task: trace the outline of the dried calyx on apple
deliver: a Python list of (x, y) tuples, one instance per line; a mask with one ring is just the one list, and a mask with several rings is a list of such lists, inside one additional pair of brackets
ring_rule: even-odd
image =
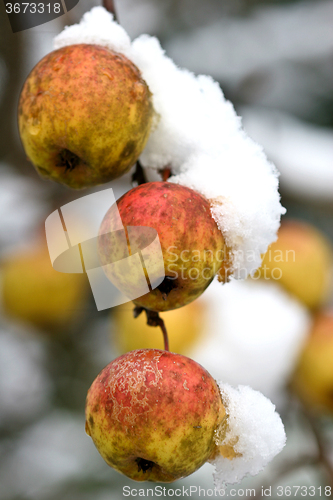
[(209, 373), (199, 364), (184, 356), (157, 349), (143, 349), (130, 352), (116, 359), (104, 368), (94, 381), (88, 392), (86, 406), (86, 429), (103, 458), (110, 466), (134, 480), (171, 482), (191, 474), (201, 467), (208, 460), (216, 465), (215, 482), (225, 483), (238, 481), (247, 474), (257, 474), (283, 448), (285, 441), (283, 425), (272, 404), (263, 396), (247, 387), (241, 387), (237, 390), (222, 384), (218, 385)]
[(148, 139), (153, 117), (151, 93), (139, 70), (127, 57), (105, 47), (94, 44), (75, 44), (58, 49), (45, 56), (32, 70), (23, 87), (20, 98), (18, 114), (20, 135), (28, 159), (33, 163), (40, 175), (74, 188), (85, 188), (110, 181), (120, 176), (130, 169), (141, 153)]

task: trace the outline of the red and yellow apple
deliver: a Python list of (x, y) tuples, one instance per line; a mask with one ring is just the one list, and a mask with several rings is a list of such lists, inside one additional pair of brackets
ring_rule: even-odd
[(307, 223), (294, 220), (284, 220), (280, 228), (277, 241), (272, 244), (263, 258), (262, 265), (258, 272), (262, 278), (276, 280), (289, 292), (294, 295), (309, 308), (317, 308), (324, 303), (328, 296), (331, 285), (331, 271), (333, 263), (331, 246), (329, 241), (318, 229)]
[(316, 317), (312, 331), (305, 345), (300, 357), (294, 374), (292, 378), (292, 386), (294, 390), (309, 407), (319, 409), (333, 413), (333, 313), (320, 313)]
[(208, 372), (199, 364), (184, 356), (157, 349), (143, 349), (130, 352), (116, 359), (104, 368), (94, 381), (88, 392), (86, 404), (86, 430), (105, 461), (116, 470), (137, 481), (150, 481), (171, 482), (189, 475), (199, 468), (216, 453), (215, 436), (217, 429), (223, 429), (226, 418), (226, 413), (217, 384)]
[[(101, 225), (98, 242), (100, 259), (103, 266), (126, 258), (131, 251), (119, 229), (118, 210), (124, 227), (143, 226), (155, 229), (160, 242), (164, 263), (164, 280), (156, 287), (132, 301), (137, 305), (153, 311), (166, 311), (186, 305), (201, 295), (217, 274), (226, 278), (228, 274), (228, 253), (222, 234), (211, 215), (210, 205), (207, 199), (197, 192), (184, 186), (166, 182), (149, 182), (132, 189), (120, 198), (116, 205), (112, 206), (105, 216)], [(126, 273), (105, 267), (105, 272), (110, 281), (127, 296), (131, 297), (132, 289), (137, 279), (137, 269), (130, 265)], [(149, 246), (151, 240), (138, 230), (133, 246), (141, 249)]]
[(78, 44), (64, 47), (48, 54), (36, 65), (29, 75), (23, 87), (20, 98), (18, 113), (20, 135), (27, 156), (41, 175), (74, 188), (85, 188), (110, 181), (122, 175), (134, 164), (142, 151), (149, 136), (153, 115), (151, 94), (137, 67), (126, 57), (107, 48), (98, 45)]

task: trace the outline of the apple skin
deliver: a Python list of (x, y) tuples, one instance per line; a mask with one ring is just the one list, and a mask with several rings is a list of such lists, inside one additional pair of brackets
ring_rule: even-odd
[(45, 329), (58, 331), (58, 329), (70, 326), (79, 316), (90, 292), (87, 276), (83, 274), (66, 274), (58, 272), (53, 269), (46, 246), (37, 246), (28, 250), (18, 252), (2, 260), (0, 265), (2, 306), (5, 313), (12, 318)]
[[(228, 272), (226, 255), (227, 251), (222, 234), (211, 215), (209, 202), (202, 195), (187, 187), (167, 182), (151, 182), (137, 186), (130, 190), (116, 202), (124, 226), (146, 226), (156, 230), (160, 241), (164, 261), (165, 279), (157, 288), (132, 301), (137, 305), (153, 311), (167, 311), (181, 307), (191, 302), (201, 295), (217, 274), (225, 278)], [(100, 260), (103, 265), (125, 258), (130, 248), (117, 240), (115, 210), (115, 204), (106, 214), (101, 224), (98, 243)], [(104, 268), (106, 274), (110, 281), (130, 298), (132, 289), (137, 279), (135, 267), (125, 274)], [(145, 248), (150, 242), (139, 236), (136, 245), (140, 248)]]
[(310, 336), (308, 338), (298, 361), (296, 370), (292, 378), (291, 385), (293, 389), (303, 401), (307, 405), (312, 409), (316, 408), (321, 411), (328, 412), (333, 415), (333, 313), (321, 313), (316, 316)]
[[(155, 328), (147, 325), (147, 321), (146, 314), (142, 313), (136, 318), (134, 318), (133, 311), (133, 303), (128, 303), (112, 309), (112, 345), (116, 347), (119, 353), (123, 353), (133, 350), (143, 348), (164, 348), (164, 341), (159, 328)], [(164, 320), (168, 333), (169, 344), (173, 351), (181, 354), (188, 355), (195, 346), (201, 341), (204, 333), (203, 328), (207, 320), (206, 316), (207, 312), (206, 305), (201, 299), (187, 305), (187, 306), (160, 314), (160, 317)]]
[(214, 438), (215, 431), (226, 417), (225, 411), (217, 384), (208, 372), (199, 364), (184, 356), (157, 349), (141, 349), (124, 354), (106, 366), (94, 381), (88, 392), (86, 406), (86, 431), (92, 438), (96, 447), (108, 465), (132, 479), (138, 481), (172, 482), (193, 473), (204, 464), (216, 449)]
[[(295, 296), (309, 308), (315, 309), (321, 306), (328, 298), (331, 285), (330, 272), (333, 262), (331, 245), (321, 232), (311, 225), (302, 221), (294, 220), (284, 220), (279, 230), (277, 241), (272, 244), (263, 259), (259, 273), (265, 279), (276, 279), (287, 291)], [(283, 260), (279, 261), (281, 255)]]
[(136, 161), (143, 149), (149, 136), (153, 115), (151, 94), (137, 67), (124, 56), (99, 45), (78, 44), (64, 47), (48, 54), (36, 65), (29, 75), (23, 87), (20, 98), (18, 111), (19, 131), (26, 154), (41, 175), (76, 189), (85, 188), (110, 181), (124, 174)]

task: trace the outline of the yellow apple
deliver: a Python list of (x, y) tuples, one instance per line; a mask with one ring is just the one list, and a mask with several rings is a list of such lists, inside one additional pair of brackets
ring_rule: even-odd
[(66, 274), (58, 272), (53, 269), (47, 249), (45, 244), (10, 256), (2, 260), (0, 267), (2, 306), (7, 315), (21, 321), (30, 323), (38, 327), (59, 328), (66, 326), (82, 312), (89, 289), (89, 285), (85, 274)]
[(261, 267), (258, 272), (263, 279), (273, 279), (280, 283), (283, 287), (310, 308), (316, 309), (325, 302), (329, 294), (331, 285), (332, 251), (330, 243), (320, 231), (308, 223), (294, 220), (284, 220), (281, 225), (277, 241), (272, 244), (263, 259)]
[[(134, 304), (128, 303), (117, 307), (112, 310), (113, 320), (112, 339), (119, 352), (122, 353), (142, 348), (151, 348), (164, 349), (163, 337), (159, 328), (148, 326), (146, 316), (144, 312), (135, 319), (133, 313)], [(191, 348), (199, 342), (203, 333), (203, 329), (206, 319), (206, 308), (204, 302), (199, 300), (184, 307), (159, 314), (164, 321), (168, 334), (170, 348), (175, 352), (186, 355), (190, 352)]]
[(22, 89), (18, 108), (20, 134), (26, 154), (41, 175), (74, 188), (85, 188), (110, 181), (122, 175), (133, 165), (141, 153), (149, 136), (153, 115), (151, 94), (137, 67), (126, 57), (102, 46), (83, 44), (77, 44), (64, 47), (48, 54), (37, 64), (28, 77)]
[(296, 369), (292, 379), (292, 387), (305, 403), (312, 408), (316, 407), (333, 413), (333, 313), (320, 313), (315, 320), (313, 328), (301, 355)]

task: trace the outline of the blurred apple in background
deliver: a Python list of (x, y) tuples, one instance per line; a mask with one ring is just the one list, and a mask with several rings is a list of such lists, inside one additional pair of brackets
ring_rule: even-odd
[[(164, 345), (162, 333), (158, 327), (152, 327), (147, 325), (146, 315), (143, 313), (135, 319), (133, 315), (134, 304), (129, 303), (116, 307), (113, 311), (113, 324), (112, 333), (113, 341), (118, 351), (122, 353), (142, 348), (149, 348), (164, 349)], [(182, 308), (159, 314), (165, 323), (169, 338), (170, 350), (181, 354), (189, 353), (192, 348), (203, 340), (203, 328), (206, 321), (206, 309), (207, 305), (204, 299), (198, 300)]]
[(312, 408), (316, 407), (333, 413), (333, 312), (320, 312), (316, 318), (313, 328), (299, 359), (297, 367), (292, 379), (292, 387), (304, 402)]
[(272, 244), (263, 258), (262, 265), (258, 272), (263, 279), (275, 279), (289, 292), (295, 296), (308, 307), (314, 309), (320, 307), (328, 298), (331, 286), (332, 254), (331, 244), (317, 228), (305, 222), (296, 220), (284, 220), (280, 228), (277, 241)]
[[(311, 328), (311, 319), (307, 308), (272, 281), (254, 280), (234, 281), (223, 285), (216, 281), (207, 289), (204, 297), (207, 305), (205, 322), (199, 343), (193, 344), (187, 355), (208, 369), (215, 379), (224, 381), (234, 386), (247, 385), (261, 392), (279, 406), (283, 402), (285, 389), (307, 337)], [(193, 305), (200, 304), (201, 297)]]
[(30, 323), (41, 328), (58, 328), (69, 327), (82, 311), (89, 289), (87, 278), (85, 274), (66, 274), (55, 271), (52, 266), (46, 245), (46, 243), (30, 248), (22, 249), (16, 253), (2, 259), (0, 266), (2, 308), (7, 315), (20, 321)]

